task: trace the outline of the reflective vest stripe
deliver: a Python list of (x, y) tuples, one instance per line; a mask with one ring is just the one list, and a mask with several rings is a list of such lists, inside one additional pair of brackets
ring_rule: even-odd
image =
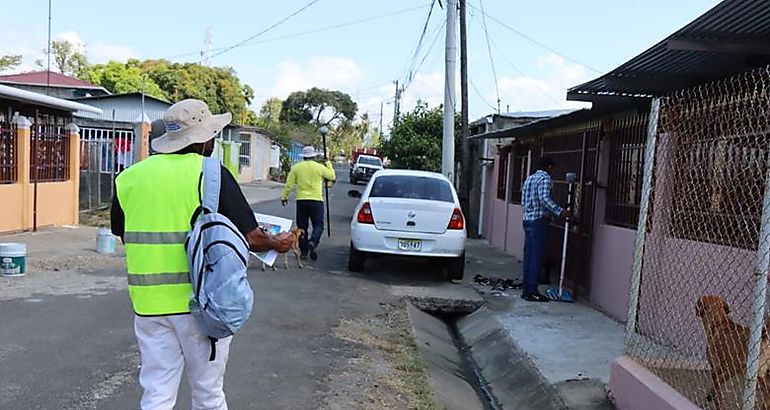
[(125, 232), (124, 237), (124, 243), (129, 244), (179, 244), (184, 243), (188, 232)]
[(164, 273), (142, 274), (128, 274), (128, 284), (134, 286), (147, 286), (160, 285), (177, 284), (190, 283), (189, 275), (188, 271), (183, 273)]

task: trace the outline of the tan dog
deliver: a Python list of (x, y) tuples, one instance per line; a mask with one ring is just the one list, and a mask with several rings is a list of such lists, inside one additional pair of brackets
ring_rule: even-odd
[[(748, 353), (749, 329), (733, 321), (729, 316), (730, 309), (728, 305), (721, 297), (713, 295), (704, 295), (697, 300), (696, 313), (701, 318), (705, 331), (707, 344), (706, 355), (711, 368), (711, 375), (713, 386), (709, 394), (709, 398), (713, 399), (718, 410), (737, 408), (742, 401), (743, 387), (745, 383), (745, 371)], [(757, 409), (770, 409), (770, 347), (766, 330), (763, 330), (760, 349), (757, 395)]]
[[(292, 243), (290, 249), (294, 254), (296, 258), (298, 266), (300, 269), (304, 267), (301, 261), (300, 255), (299, 242), (301, 237), (304, 233), (304, 230), (299, 228), (293, 228), (290, 232), (293, 238)], [(289, 270), (288, 257), (288, 251), (282, 255), (284, 255), (284, 263), (285, 269)], [(266, 271), (266, 265), (263, 261), (262, 266), (262, 271)], [(277, 270), (275, 262), (272, 268), (275, 272)]]

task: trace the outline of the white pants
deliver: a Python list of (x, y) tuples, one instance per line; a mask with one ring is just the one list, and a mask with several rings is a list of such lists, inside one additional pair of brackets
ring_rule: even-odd
[(191, 389), (193, 410), (226, 410), (227, 406), (223, 389), (225, 369), (232, 337), (221, 339), (216, 343), (216, 361), (209, 361), (211, 350), (210, 340), (200, 329), (193, 315), (187, 315), (148, 317), (135, 316), (134, 326), (141, 356), (141, 367), (139, 378), (143, 391), (141, 402), (141, 410), (172, 410), (176, 401), (183, 370), (187, 371), (187, 376)]

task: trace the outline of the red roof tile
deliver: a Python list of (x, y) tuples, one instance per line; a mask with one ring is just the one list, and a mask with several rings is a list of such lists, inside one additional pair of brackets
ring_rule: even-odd
[[(0, 83), (16, 83), (25, 84), (46, 85), (48, 81), (48, 76), (46, 71), (37, 71), (18, 74), (4, 75), (0, 75)], [(52, 71), (50, 74), (50, 84), (53, 86), (59, 86), (79, 88), (102, 88), (76, 78), (60, 74)]]

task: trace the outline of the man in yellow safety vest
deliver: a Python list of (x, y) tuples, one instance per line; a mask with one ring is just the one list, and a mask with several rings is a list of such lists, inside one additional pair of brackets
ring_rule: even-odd
[[(139, 378), (143, 390), (141, 409), (173, 409), (182, 374), (185, 369), (192, 389), (192, 409), (227, 409), (222, 383), (232, 337), (218, 340), (216, 360), (209, 362), (210, 340), (200, 329), (188, 307), (192, 289), (184, 240), (191, 227), (191, 217), (200, 203), (201, 177), (203, 158), (212, 154), (213, 139), (231, 120), (231, 114), (212, 115), (207, 105), (200, 100), (185, 100), (172, 105), (164, 115), (165, 133), (151, 141), (156, 154), (124, 170), (116, 179), (116, 191), (111, 210), (112, 232), (121, 238), (125, 246), (129, 294), (135, 314), (134, 325), (142, 362)], [(230, 219), (246, 238), (252, 251), (276, 250), (286, 252), (291, 244), (291, 234), (269, 235), (259, 229), (253, 212), (233, 176), (222, 166), (219, 212)]]

